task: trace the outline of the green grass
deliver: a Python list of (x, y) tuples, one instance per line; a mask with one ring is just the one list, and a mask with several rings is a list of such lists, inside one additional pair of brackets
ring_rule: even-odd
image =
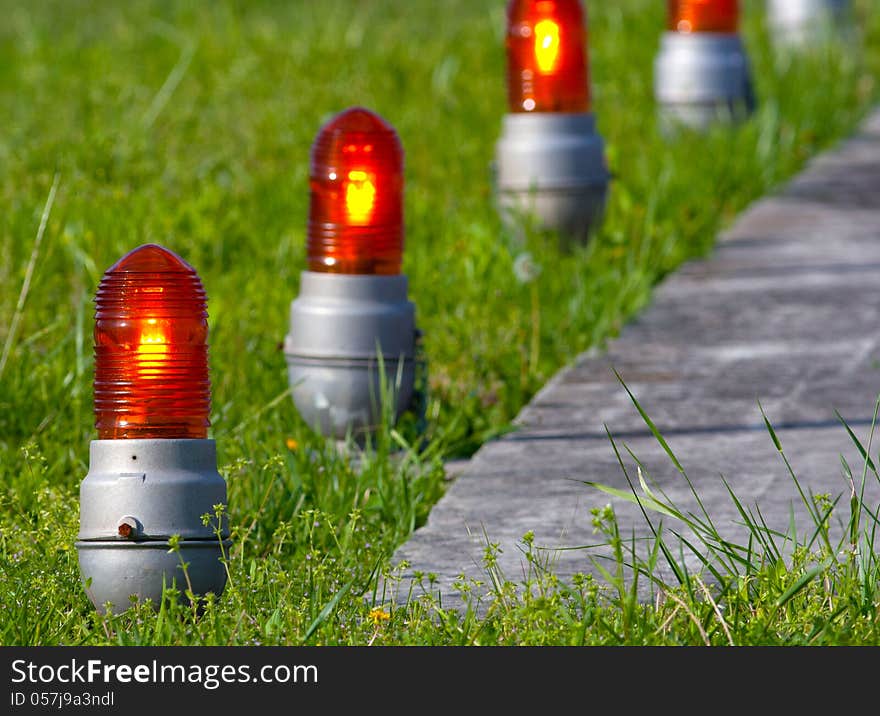
[[(505, 104), (502, 0), (263, 2), (0, 2), (5, 21), (0, 28), (0, 207), (0, 426), (0, 644), (371, 643), (701, 643), (711, 617), (699, 588), (655, 609), (638, 605), (623, 590), (609, 604), (605, 587), (586, 577), (569, 586), (536, 572), (534, 590), (521, 597), (506, 594), (489, 613), (448, 614), (417, 598), (384, 620), (376, 585), (392, 551), (425, 517), (444, 489), (443, 460), (471, 454), (484, 440), (504, 432), (520, 408), (551, 375), (585, 349), (600, 346), (649, 301), (653, 285), (684, 260), (710, 252), (716, 233), (753, 199), (773, 189), (856, 125), (880, 95), (880, 20), (861, 2), (864, 36), (860, 42), (793, 59), (775, 58), (762, 29), (759, 2), (747, 2), (745, 31), (761, 104), (756, 117), (740, 127), (665, 139), (655, 128), (650, 76), (664, 14), (657, 0), (590, 3), (593, 104), (614, 177), (606, 223), (587, 247), (563, 252), (552, 236), (505, 234), (492, 207), (488, 172)], [(95, 614), (81, 589), (73, 544), (78, 526), (78, 485), (88, 468), (88, 442), (95, 437), (92, 420), (92, 299), (102, 272), (126, 251), (150, 240), (166, 245), (195, 265), (209, 294), (213, 433), (229, 488), (229, 513), (234, 533), (230, 585), (197, 619), (171, 597), (157, 616), (143, 608), (111, 619)], [(304, 259), (309, 147), (323, 120), (355, 103), (376, 110), (397, 128), (406, 152), (406, 271), (424, 338), (430, 385), (424, 432), (383, 430), (362, 463), (353, 464), (303, 426), (288, 396), (282, 342)], [(734, 632), (741, 641), (785, 641), (825, 599), (815, 578), (773, 612), (772, 604), (806, 572), (793, 563), (758, 574), (737, 597), (743, 612)], [(821, 640), (876, 640), (870, 609), (864, 624), (821, 632)], [(526, 252), (543, 269), (533, 281), (517, 281), (513, 264)], [(613, 518), (597, 514), (601, 528), (613, 532)], [(860, 598), (842, 569), (844, 593)], [(710, 639), (724, 639), (719, 624)]]

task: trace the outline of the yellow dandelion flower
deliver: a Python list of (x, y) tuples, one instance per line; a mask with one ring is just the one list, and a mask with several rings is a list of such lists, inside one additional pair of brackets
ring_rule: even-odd
[(390, 620), (390, 614), (380, 608), (373, 608), (369, 613), (369, 617), (373, 622), (375, 626), (379, 626), (383, 622)]
[(286, 445), (289, 450), (293, 451), (297, 450), (298, 446), (298, 442), (292, 438), (286, 438)]

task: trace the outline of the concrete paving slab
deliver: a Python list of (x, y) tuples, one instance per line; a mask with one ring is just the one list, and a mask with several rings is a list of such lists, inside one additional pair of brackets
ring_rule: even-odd
[[(395, 554), (393, 562), (406, 562), (403, 583), (418, 572), (435, 575), (432, 590), (446, 606), (460, 606), (459, 579), (489, 582), (482, 561), (487, 542), (500, 546), (498, 564), (507, 578), (521, 582), (528, 565), (520, 548), (523, 535), (531, 530), (539, 549), (562, 579), (597, 570), (591, 558), (604, 559), (608, 552), (597, 544), (590, 511), (611, 503), (623, 532), (648, 546), (653, 529), (637, 506), (583, 484), (590, 481), (625, 490), (639, 468), (681, 509), (699, 513), (703, 508), (727, 538), (745, 541), (747, 534), (729, 491), (783, 533), (793, 520), (801, 535), (812, 527), (795, 483), (763, 423), (762, 406), (804, 491), (848, 499), (853, 486), (845, 477), (841, 459), (860, 477), (864, 460), (838, 418), (841, 415), (866, 444), (880, 383), (880, 197), (880, 110), (869, 117), (853, 137), (815, 160), (783, 190), (750, 206), (720, 238), (711, 257), (685, 265), (657, 288), (651, 304), (604, 350), (585, 353), (554, 377), (517, 416), (517, 431), (484, 445), (457, 473), (446, 495), (433, 509), (428, 520)], [(614, 371), (622, 377), (675, 452), (703, 505), (699, 506), (688, 483), (645, 424)], [(866, 498), (875, 505), (880, 498), (880, 484), (869, 481)], [(647, 583), (639, 593), (646, 599), (654, 597)], [(613, 435), (621, 455), (620, 462), (606, 431)], [(685, 559), (691, 568), (699, 566), (696, 556)]]

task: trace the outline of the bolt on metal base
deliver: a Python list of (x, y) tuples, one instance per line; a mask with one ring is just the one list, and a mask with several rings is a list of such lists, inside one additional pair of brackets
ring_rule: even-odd
[(495, 199), (501, 218), (515, 232), (533, 222), (538, 229), (557, 231), (564, 237), (579, 242), (585, 242), (602, 221), (606, 207), (610, 177), (606, 164), (604, 142), (596, 129), (594, 116), (590, 113), (510, 113), (504, 116), (501, 135), (497, 143), (494, 167)]
[(654, 92), (658, 107), (661, 128), (669, 133), (680, 126), (703, 130), (718, 122), (736, 122), (744, 120), (754, 112), (756, 102), (749, 62), (741, 38), (738, 34), (665, 32), (661, 39), (661, 47), (655, 60), (654, 75)]
[[(76, 543), (83, 586), (92, 604), (102, 612), (107, 605), (116, 614), (129, 608), (133, 602), (149, 600), (156, 609), (160, 605), (164, 587), (174, 586), (183, 593), (189, 586), (199, 596), (212, 592), (219, 596), (225, 587), (227, 574), (221, 557), (230, 544), (225, 510), (217, 524), (215, 505), (226, 505), (226, 483), (217, 470), (215, 442), (207, 439), (119, 439), (91, 441), (89, 471), (80, 486), (80, 532)], [(170, 537), (180, 536), (179, 553), (171, 551)], [(209, 524), (203, 524), (202, 515), (210, 515)], [(189, 564), (184, 573), (181, 562)]]
[[(306, 423), (320, 434), (338, 440), (353, 439), (362, 443), (381, 423), (383, 407), (389, 411), (391, 422), (397, 420), (413, 401), (416, 367), (416, 346), (415, 307), (407, 298), (408, 281), (405, 275), (352, 275), (304, 271), (301, 275), (300, 293), (290, 306), (290, 328), (284, 344), (293, 403)], [(391, 400), (391, 406), (383, 406), (383, 400)]]

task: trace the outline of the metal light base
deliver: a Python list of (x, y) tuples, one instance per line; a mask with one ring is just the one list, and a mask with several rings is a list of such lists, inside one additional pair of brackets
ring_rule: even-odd
[(593, 230), (600, 225), (606, 208), (610, 175), (606, 165), (604, 141), (596, 129), (594, 116), (590, 113), (510, 113), (504, 116), (501, 135), (496, 145), (495, 178), (496, 205), (506, 225), (517, 230), (526, 222), (534, 221), (539, 229), (558, 231), (565, 236), (578, 241), (586, 241)]
[(654, 76), (654, 88), (662, 130), (669, 131), (681, 126), (703, 131), (718, 121), (738, 122), (745, 119), (755, 110), (755, 97), (749, 61), (739, 34), (665, 32), (662, 37), (660, 49), (655, 59)]
[(773, 40), (780, 48), (805, 48), (846, 37), (854, 31), (852, 0), (767, 0), (767, 25)]
[(381, 355), (386, 389), (393, 394), (393, 419), (397, 419), (410, 405), (414, 394), (416, 346), (415, 308), (407, 297), (408, 281), (405, 275), (351, 275), (304, 271), (301, 275), (300, 293), (290, 306), (290, 328), (284, 344), (292, 395), (295, 406), (308, 425), (324, 436), (341, 440), (351, 437), (361, 441), (381, 424), (383, 394), (379, 359)]
[[(221, 594), (226, 584), (226, 569), (222, 561), (222, 547), (229, 547), (228, 526), (224, 514), (220, 539), (215, 533), (215, 505), (227, 505), (226, 483), (217, 470), (216, 447), (212, 439), (122, 439), (91, 441), (89, 471), (80, 486), (80, 530), (76, 546), (83, 586), (92, 604), (102, 612), (109, 603), (111, 611), (118, 613), (130, 607), (133, 601), (149, 600), (156, 609), (160, 605), (164, 586), (174, 586), (182, 592), (190, 586), (196, 595)], [(180, 553), (170, 553), (169, 537), (180, 535)], [(204, 525), (201, 517), (206, 514), (211, 515), (211, 523)], [(185, 574), (181, 564), (182, 560), (188, 564)]]

